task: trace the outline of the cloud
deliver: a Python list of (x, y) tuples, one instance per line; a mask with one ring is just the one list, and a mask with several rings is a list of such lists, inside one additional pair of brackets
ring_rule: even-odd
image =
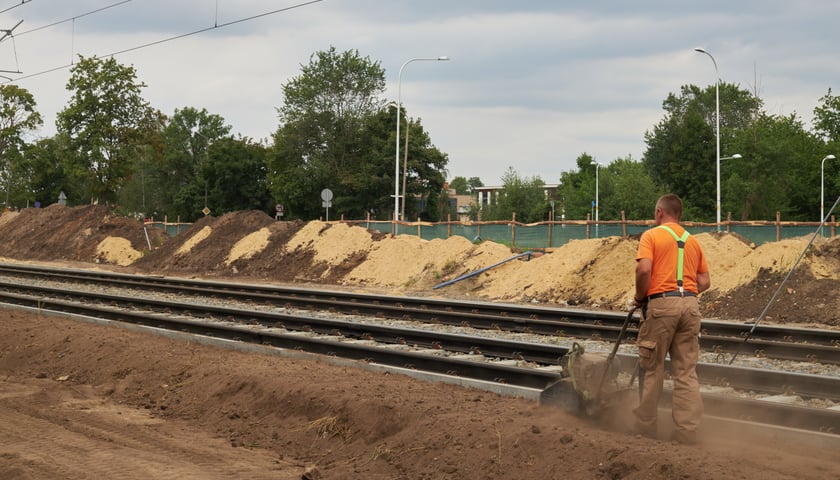
[[(282, 104), (282, 87), (315, 52), (335, 46), (340, 51), (352, 49), (380, 64), (386, 70), (386, 100), (395, 101), (399, 93), (410, 117), (420, 117), (434, 144), (449, 155), (451, 175), (479, 176), (487, 184), (497, 183), (510, 165), (522, 174), (554, 183), (562, 172), (576, 168), (575, 158), (585, 151), (604, 163), (629, 155), (639, 160), (644, 153), (644, 134), (662, 118), (662, 100), (685, 84), (707, 86), (715, 83), (715, 71), (709, 58), (692, 50), (701, 45), (716, 57), (721, 80), (759, 93), (769, 113), (788, 115), (795, 112), (809, 124), (813, 109), (840, 75), (835, 49), (840, 39), (834, 24), (840, 13), (840, 4), (813, 1), (675, 2), (644, 0), (636, 2), (595, 1), (583, 2), (476, 0), (383, 1), (379, 0), (327, 0), (218, 29), (213, 26), (301, 4), (266, 0), (184, 0), (176, 2), (134, 1), (0, 43), (0, 64), (32, 74), (72, 63), (75, 54), (102, 55), (204, 29), (210, 31), (118, 55), (119, 62), (135, 66), (149, 101), (166, 114), (189, 105), (223, 116), (237, 134), (266, 139), (277, 127), (276, 107)], [(72, 2), (37, 0), (0, 15), (0, 27), (25, 19), (20, 31), (46, 25), (115, 3), (89, 0)], [(65, 106), (70, 94), (64, 90), (69, 68), (18, 81), (34, 94), (46, 121), (42, 135), (51, 135), (55, 113)], [(451, 56), (450, 62), (414, 62), (407, 66), (398, 82), (399, 68), (412, 57)]]

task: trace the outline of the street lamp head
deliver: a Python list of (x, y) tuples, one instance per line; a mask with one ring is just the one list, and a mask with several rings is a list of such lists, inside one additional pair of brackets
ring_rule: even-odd
[(708, 53), (705, 49), (700, 47), (697, 47), (693, 49), (696, 50), (694, 51), (701, 53)]
[(831, 154), (829, 154), (823, 159), (826, 160), (832, 160), (836, 158), (835, 155)]
[(451, 59), (447, 56), (440, 56), (436, 59), (439, 61), (447, 61)]
[(738, 159), (742, 158), (742, 155), (740, 154), (735, 154), (730, 158), (734, 159)]

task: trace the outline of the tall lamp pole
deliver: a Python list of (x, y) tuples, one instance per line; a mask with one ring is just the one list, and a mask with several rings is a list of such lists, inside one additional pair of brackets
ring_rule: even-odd
[(599, 218), (599, 171), (600, 163), (593, 160), (591, 164), (596, 166), (596, 184), (595, 215), (595, 221), (598, 222)]
[(721, 211), (720, 188), (720, 124), (719, 101), (719, 89), (720, 79), (717, 65), (714, 57), (709, 52), (702, 48), (699, 47), (694, 49), (697, 52), (708, 55), (712, 61), (715, 69), (716, 77), (715, 89), (716, 93), (716, 179), (716, 217), (717, 229), (720, 230), (721, 226)]
[(398, 78), (398, 99), (396, 111), (396, 130), (395, 175), (394, 213), (394, 222), (400, 219), (400, 208), (399, 200), (400, 196), (399, 181), (400, 174), (399, 170), (400, 130), (401, 96), (401, 80), (402, 72), (406, 65), (414, 61), (445, 61), (450, 59), (446, 56), (438, 57), (420, 57), (410, 59), (403, 63), (399, 71)]
[(830, 154), (824, 157), (821, 162), (821, 187), (820, 192), (821, 190), (820, 197), (821, 197), (820, 202), (820, 222), (824, 222), (824, 164), (826, 160), (832, 160), (836, 158), (835, 155)]

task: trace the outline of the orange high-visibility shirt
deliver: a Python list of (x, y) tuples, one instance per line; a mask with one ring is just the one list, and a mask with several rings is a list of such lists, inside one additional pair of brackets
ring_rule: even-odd
[[(636, 260), (647, 259), (652, 261), (651, 281), (646, 295), (678, 290), (677, 281), (677, 273), (679, 248), (676, 241), (670, 233), (664, 229), (658, 228), (653, 228), (644, 232), (641, 237)], [(683, 283), (684, 291), (698, 293), (697, 280), (697, 273), (705, 273), (709, 271), (707, 262), (699, 243), (693, 236), (689, 236), (684, 246)], [(686, 230), (676, 223), (666, 223), (679, 237)]]

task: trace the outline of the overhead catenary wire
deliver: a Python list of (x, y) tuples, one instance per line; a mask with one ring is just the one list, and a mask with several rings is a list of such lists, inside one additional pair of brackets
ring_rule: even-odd
[[(829, 211), (821, 221), (818, 227), (801, 253), (785, 277), (781, 282), (768, 303), (745, 336), (744, 341), (739, 345), (743, 346), (749, 339), (759, 324), (764, 318), (785, 284), (818, 235), (822, 230), (827, 218), (830, 218), (834, 210), (840, 202), (839, 196)], [(735, 352), (729, 362), (730, 366), (732, 364), (740, 352), (740, 348)]]
[(0, 10), (0, 14), (10, 11), (32, 1), (33, 0), (21, 0), (21, 2), (10, 7)]
[(75, 20), (104, 11), (111, 8), (122, 5), (131, 1), (132, 0), (124, 0), (102, 7), (71, 17), (45, 25), (21, 32), (16, 35), (19, 36), (31, 33), (68, 22), (75, 22)]
[[(118, 2), (78, 15), (62, 20), (18, 33), (17, 36), (19, 36), (49, 28), (67, 22), (72, 22), (73, 33), (71, 35), (71, 64), (73, 63), (72, 52), (74, 51), (75, 27), (75, 23), (76, 19), (85, 17), (129, 2), (132, 0), (123, 0)], [(17, 67), (17, 71), (5, 71), (9, 73), (21, 73), (19, 67), (19, 61), (17, 56), (16, 45), (14, 42), (13, 30), (19, 26), (24, 20), (20, 20), (11, 30), (4, 30), (8, 33), (0, 39), (0, 44), (7, 38), (11, 38), (13, 42), (15, 59)], [(2, 13), (31, 1), (27, 0), (26, 1), (2, 11), (0, 13)], [(1, 78), (7, 78), (9, 82), (14, 81), (10, 78), (5, 76)], [(50, 69), (49, 72), (54, 71), (59, 69)]]
[[(16, 66), (16, 70), (0, 70), (0, 72), (7, 73), (22, 73), (19, 67), (19, 63), (13, 31), (24, 22), (21, 19), (15, 26), (10, 29), (0, 29), (0, 32), (3, 32), (3, 36), (0, 39), (0, 43), (1, 43), (8, 38), (12, 39), (13, 48)], [(0, 78), (5, 78), (11, 81), (11, 78), (4, 75), (0, 75)]]
[[(220, 24), (216, 23), (213, 27), (208, 27), (139, 45), (121, 50), (100, 55), (103, 57), (113, 57), (122, 54), (146, 48), (177, 40), (209, 31), (230, 26), (268, 16), (284, 12), (322, 2), (324, 0), (312, 0), (250, 16)], [(72, 67), (72, 63), (55, 67), (27, 75), (17, 77), (14, 81), (32, 78), (49, 73)], [(124, 0), (121, 4), (131, 0)]]

